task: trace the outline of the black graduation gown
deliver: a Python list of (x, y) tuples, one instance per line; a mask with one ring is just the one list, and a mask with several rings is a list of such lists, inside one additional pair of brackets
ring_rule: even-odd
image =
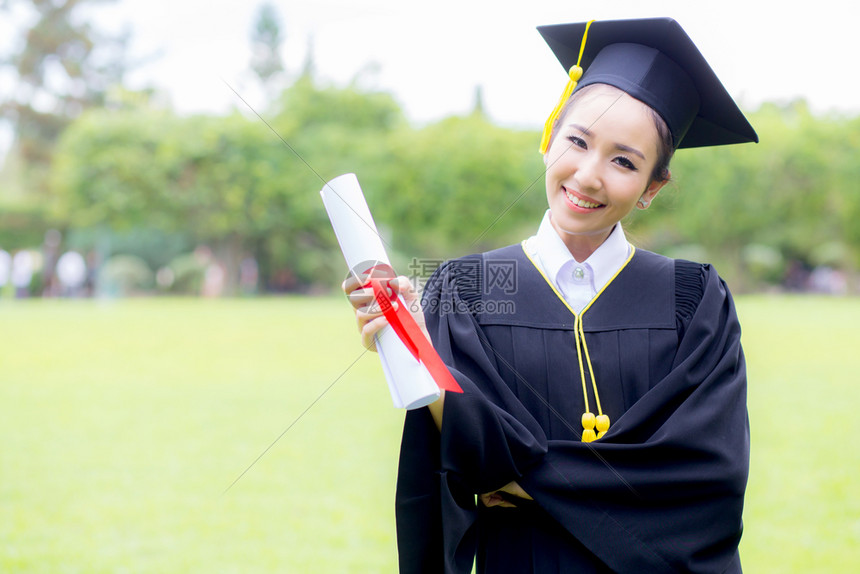
[[(741, 572), (738, 548), (749, 455), (745, 368), (735, 308), (726, 286), (711, 267), (638, 251), (581, 315), (603, 412), (613, 421), (607, 435), (591, 444), (579, 441), (584, 402), (573, 332), (575, 316), (518, 244), (513, 246), (448, 262), (427, 282), (423, 300), (427, 324), (435, 347), (465, 392), (446, 394), (442, 430), (438, 432), (426, 408), (407, 412), (401, 449), (396, 502), (398, 548), (401, 572), (470, 572), (476, 553), (479, 572)], [(476, 494), (493, 491), (515, 479), (534, 499), (513, 509), (476, 505)], [(590, 408), (596, 413), (589, 378)]]

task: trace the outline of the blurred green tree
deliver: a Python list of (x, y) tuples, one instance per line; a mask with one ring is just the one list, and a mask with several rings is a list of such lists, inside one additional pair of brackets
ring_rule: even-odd
[(650, 211), (635, 218), (635, 229), (651, 247), (661, 250), (677, 245), (700, 245), (706, 250), (710, 259), (722, 265), (738, 285), (756, 287), (744, 258), (744, 248), (751, 245), (766, 246), (776, 250), (783, 258), (811, 266), (815, 264), (815, 253), (825, 244), (844, 241), (847, 264), (860, 253), (860, 235), (856, 221), (860, 182), (856, 158), (860, 150), (860, 134), (857, 121), (849, 122), (845, 118), (813, 115), (803, 100), (782, 105), (766, 104), (749, 115), (762, 143), (679, 151), (672, 165), (674, 184), (665, 189)]
[(20, 157), (25, 167), (26, 188), (45, 195), (45, 178), (57, 138), (70, 122), (86, 109), (103, 105), (108, 89), (121, 83), (126, 67), (126, 48), (128, 33), (113, 38), (101, 33), (80, 15), (97, 0), (6, 0), (0, 7), (5, 17), (19, 23), (20, 35), (11, 42), (11, 53), (0, 58), (0, 70), (16, 79), (15, 83), (8, 92), (0, 94), (0, 114), (13, 127), (15, 139), (13, 149)]
[(197, 242), (208, 244), (227, 266), (228, 291), (234, 287), (240, 260), (249, 253), (257, 256), (264, 280), (273, 288), (302, 288), (323, 279), (328, 282), (341, 271), (333, 236), (317, 192), (324, 182), (345, 170), (380, 164), (384, 149), (385, 132), (402, 121), (400, 109), (388, 95), (362, 93), (352, 88), (325, 88), (315, 86), (310, 78), (303, 78), (286, 92), (271, 123), (277, 135), (256, 118), (248, 119), (237, 112), (225, 117), (196, 116), (184, 118), (167, 111), (146, 107), (91, 111), (81, 116), (62, 137), (52, 175), (53, 188), (60, 199), (59, 208), (78, 227), (103, 225), (115, 230), (144, 227), (170, 233), (187, 234)]
[[(391, 94), (362, 90), (354, 84), (343, 87), (320, 85), (310, 66), (274, 103), (265, 124), (253, 114), (234, 112), (226, 117), (180, 117), (145, 102), (85, 113), (63, 134), (52, 176), (53, 188), (62, 200), (62, 211), (76, 227), (103, 225), (117, 232), (144, 227), (209, 245), (228, 266), (231, 278), (245, 253), (256, 256), (264, 283), (270, 289), (306, 289), (315, 284), (336, 285), (345, 270), (317, 192), (328, 179), (346, 172), (356, 172), (395, 262), (406, 263), (411, 258), (441, 259), (518, 241), (534, 232), (546, 205), (543, 162), (536, 151), (537, 133), (501, 127), (489, 120), (477, 103), (473, 113), (418, 127), (409, 125)], [(646, 213), (636, 214), (625, 224), (633, 241), (643, 247), (714, 262), (738, 290), (778, 281), (790, 263), (856, 265), (860, 248), (860, 168), (855, 160), (860, 150), (860, 120), (812, 114), (802, 101), (784, 105), (767, 104), (749, 115), (763, 143), (681, 151), (672, 164), (674, 181)]]
[(271, 99), (280, 84), (278, 80), (284, 75), (285, 70), (280, 53), (280, 49), (284, 39), (281, 29), (281, 25), (276, 8), (271, 3), (267, 2), (260, 5), (258, 9), (254, 26), (251, 33), (251, 57), (250, 68), (255, 73), (268, 97)]
[(495, 126), (479, 111), (464, 117), (451, 117), (418, 130), (404, 129), (393, 134), (387, 159), (387, 169), (380, 171), (381, 179), (377, 188), (369, 189), (369, 198), (378, 208), (379, 219), (390, 225), (394, 244), (404, 251), (418, 257), (443, 257), (482, 250), (517, 240), (534, 231), (547, 204), (543, 176), (545, 168), (536, 149), (534, 132), (513, 130)]

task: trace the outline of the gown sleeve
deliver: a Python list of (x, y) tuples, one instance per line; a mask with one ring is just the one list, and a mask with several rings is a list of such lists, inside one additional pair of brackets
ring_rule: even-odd
[(480, 259), (461, 260), (445, 269), (427, 291), (424, 300), (428, 328), (436, 348), (463, 388), (463, 393), (446, 393), (440, 445), (441, 464), (443, 469), (458, 476), (466, 487), (475, 494), (493, 491), (518, 478), (541, 459), (546, 451), (547, 440), (542, 428), (527, 410), (500, 376), (493, 351), (489, 346), (472, 312), (479, 301), (469, 300), (472, 293), (481, 291)]
[(741, 514), (748, 473), (749, 428), (746, 404), (746, 371), (740, 340), (740, 329), (732, 299), (723, 281), (711, 267), (701, 266), (702, 295), (699, 305), (689, 310), (671, 370), (614, 423), (607, 434), (598, 442), (550, 441), (546, 456), (520, 479), (520, 484), (550, 515), (616, 572), (740, 572), (737, 548), (742, 530)]
[(495, 490), (518, 478), (541, 461), (547, 450), (547, 439), (541, 427), (517, 399), (499, 375), (492, 350), (488, 349), (470, 308), (477, 303), (469, 293), (480, 293), (480, 259), (466, 258), (447, 262), (434, 273), (424, 290), (423, 305), (428, 328), (435, 347), (464, 392), (446, 393), (442, 430), (437, 431), (426, 408), (407, 412), (399, 466), (396, 504), (398, 545), (401, 572), (470, 572), (474, 555), (475, 495)]

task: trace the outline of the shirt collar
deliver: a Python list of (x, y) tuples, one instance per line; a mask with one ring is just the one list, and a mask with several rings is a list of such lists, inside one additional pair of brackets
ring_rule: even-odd
[(610, 280), (624, 264), (629, 256), (630, 248), (620, 223), (616, 224), (608, 237), (584, 262), (576, 262), (550, 221), (551, 212), (547, 209), (535, 237), (535, 247), (544, 271), (553, 281), (557, 286), (559, 282), (559, 273), (565, 265), (580, 263), (592, 270), (595, 290), (600, 291)]

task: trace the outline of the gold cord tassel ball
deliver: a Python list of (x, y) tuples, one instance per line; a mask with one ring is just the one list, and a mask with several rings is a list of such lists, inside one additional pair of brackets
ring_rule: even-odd
[(597, 438), (602, 438), (602, 436), (606, 434), (610, 426), (610, 420), (608, 415), (602, 414), (596, 417)]
[(594, 430), (596, 419), (594, 414), (590, 412), (587, 412), (582, 415), (581, 420), (583, 428), (582, 436), (581, 438), (582, 442), (591, 442), (596, 440), (597, 436)]

